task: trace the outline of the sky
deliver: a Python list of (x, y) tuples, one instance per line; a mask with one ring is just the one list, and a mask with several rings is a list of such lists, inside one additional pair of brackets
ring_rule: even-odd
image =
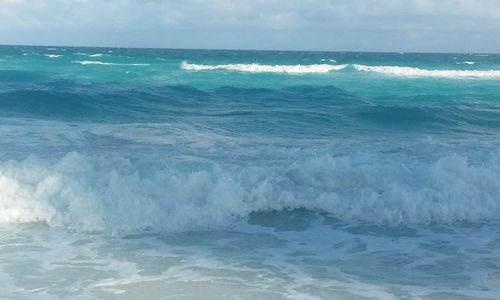
[(0, 44), (139, 47), (176, 48), (292, 50), (429, 52), (481, 52), (500, 53), (500, 0), (0, 0)]

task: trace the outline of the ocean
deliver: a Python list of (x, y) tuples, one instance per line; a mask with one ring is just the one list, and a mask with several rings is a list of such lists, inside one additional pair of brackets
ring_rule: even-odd
[(500, 292), (500, 54), (447, 54), (189, 50), (56, 47), (0, 46), (0, 299), (498, 299)]

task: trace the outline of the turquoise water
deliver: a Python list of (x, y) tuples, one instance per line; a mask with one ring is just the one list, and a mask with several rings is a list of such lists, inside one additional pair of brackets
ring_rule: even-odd
[(500, 54), (444, 54), (233, 51), (0, 46), (0, 286), (0, 298), (19, 299), (496, 299), (500, 291)]

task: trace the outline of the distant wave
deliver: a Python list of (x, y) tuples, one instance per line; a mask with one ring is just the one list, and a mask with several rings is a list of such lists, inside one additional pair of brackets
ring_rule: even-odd
[(51, 58), (56, 58), (61, 57), (64, 55), (50, 54), (45, 54), (45, 56)]
[[(254, 64), (224, 64), (216, 65), (194, 64), (185, 61), (181, 63), (181, 69), (185, 70), (200, 71), (223, 70), (256, 73), (293, 73), (297, 74), (312, 73), (325, 73), (342, 70), (350, 65), (344, 64), (339, 65), (327, 64), (303, 65), (265, 65), (253, 63)], [(396, 66), (373, 66), (354, 64), (352, 66), (356, 71), (365, 72), (372, 72), (392, 75), (412, 77), (427, 77), (450, 78), (500, 78), (500, 70), (444, 70), (435, 69), (435, 70)], [(471, 65), (475, 62), (465, 61), (456, 64), (464, 64)]]
[(228, 64), (214, 65), (192, 64), (185, 61), (181, 63), (181, 69), (197, 71), (216, 70), (238, 71), (242, 72), (261, 73), (293, 73), (297, 74), (310, 73), (328, 73), (328, 72), (341, 70), (347, 67), (347, 65), (316, 64), (314, 65), (263, 65), (254, 63), (252, 64)]
[(112, 63), (108, 62), (94, 61), (71, 61), (74, 63), (78, 63), (82, 65), (104, 65), (123, 66), (149, 66), (149, 64), (134, 63), (130, 64)]
[(408, 67), (392, 66), (371, 66), (354, 64), (353, 66), (355, 70), (365, 72), (372, 72), (392, 75), (405, 76), (431, 77), (454, 78), (465, 78), (469, 77), (486, 78), (500, 78), (500, 70), (432, 70)]
[(461, 61), (456, 63), (458, 64), (456, 65), (472, 65), (476, 63), (472, 61)]
[(78, 63), (84, 65), (117, 65), (119, 64), (106, 62), (94, 61), (71, 61), (74, 63)]
[(110, 56), (108, 53), (108, 55), (101, 53), (90, 54), (81, 52), (77, 52), (76, 55), (83, 56), (91, 57), (95, 57)]

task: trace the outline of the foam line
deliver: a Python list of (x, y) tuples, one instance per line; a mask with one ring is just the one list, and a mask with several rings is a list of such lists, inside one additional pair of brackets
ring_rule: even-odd
[(82, 65), (103, 65), (122, 66), (149, 66), (149, 64), (136, 63), (130, 64), (112, 63), (108, 62), (94, 61), (71, 61), (74, 63), (78, 63)]
[(415, 68), (410, 67), (390, 66), (371, 66), (355, 64), (353, 66), (355, 70), (363, 72), (372, 72), (391, 75), (410, 77), (430, 77), (453, 78), (468, 78), (472, 77), (479, 78), (500, 78), (500, 70), (434, 70)]
[(181, 69), (187, 70), (198, 71), (218, 70), (235, 71), (255, 73), (292, 73), (296, 74), (313, 73), (328, 73), (328, 72), (341, 70), (347, 67), (347, 65), (318, 64), (312, 65), (265, 65), (253, 63), (254, 64), (226, 64), (214, 65), (192, 64), (185, 61), (181, 63)]

